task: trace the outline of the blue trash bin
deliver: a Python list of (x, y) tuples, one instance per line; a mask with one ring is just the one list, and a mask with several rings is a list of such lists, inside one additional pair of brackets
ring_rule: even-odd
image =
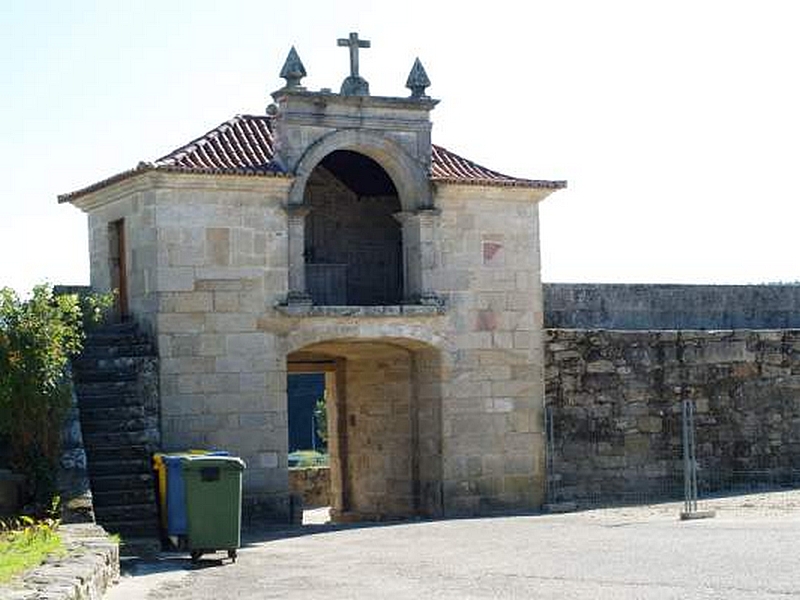
[(162, 458), (166, 466), (167, 484), (166, 488), (167, 526), (167, 536), (186, 536), (188, 524), (186, 505), (185, 483), (183, 477), (183, 457), (179, 455), (166, 455)]

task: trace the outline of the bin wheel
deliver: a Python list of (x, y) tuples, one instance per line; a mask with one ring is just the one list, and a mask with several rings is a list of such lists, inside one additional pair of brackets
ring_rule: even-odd
[(197, 562), (198, 562), (202, 554), (202, 552), (198, 550), (192, 550), (190, 554), (192, 562), (196, 563)]
[(232, 550), (228, 550), (228, 556), (235, 564), (237, 557), (237, 550), (235, 549), (230, 549)]

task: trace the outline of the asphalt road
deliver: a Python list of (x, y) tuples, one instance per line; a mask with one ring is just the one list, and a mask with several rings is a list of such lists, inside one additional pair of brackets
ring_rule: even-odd
[(681, 522), (677, 519), (678, 505), (592, 511), (572, 514), (453, 520), (333, 529), (329, 526), (309, 526), (293, 533), (252, 535), (235, 564), (208, 559), (193, 568), (185, 555), (163, 555), (159, 560), (133, 564), (130, 573), (105, 599), (147, 598), (152, 600), (209, 599), (217, 600), (346, 598), (415, 599), (523, 598), (550, 599), (693, 599), (760, 600), (800, 598), (800, 509), (796, 508), (792, 502), (778, 503), (777, 511), (740, 498), (735, 507), (720, 509), (715, 519)]

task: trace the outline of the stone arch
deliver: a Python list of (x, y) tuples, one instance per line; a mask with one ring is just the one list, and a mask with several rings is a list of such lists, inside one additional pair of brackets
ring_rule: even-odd
[(332, 132), (324, 136), (309, 147), (298, 162), (294, 172), (295, 178), (289, 193), (288, 202), (290, 206), (304, 205), (304, 194), (307, 181), (314, 168), (328, 155), (337, 150), (348, 150), (362, 154), (377, 162), (386, 172), (394, 184), (404, 211), (413, 213), (420, 209), (432, 207), (432, 193), (427, 171), (424, 166), (409, 155), (402, 146), (390, 138), (361, 130), (346, 129)]
[(304, 348), (338, 340), (356, 341), (361, 340), (390, 342), (403, 347), (413, 350), (429, 347), (442, 353), (445, 358), (457, 349), (450, 340), (435, 331), (427, 324), (413, 324), (405, 323), (401, 325), (378, 321), (360, 323), (347, 326), (337, 325), (335, 332), (326, 329), (316, 328), (295, 328), (287, 335), (285, 350), (287, 355), (299, 351)]

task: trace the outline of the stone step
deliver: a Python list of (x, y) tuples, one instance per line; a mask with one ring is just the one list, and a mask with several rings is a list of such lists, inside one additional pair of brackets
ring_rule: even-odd
[(72, 362), (76, 391), (97, 519), (106, 529), (123, 537), (159, 539), (154, 475), (152, 470), (150, 449), (158, 443), (158, 415), (144, 405), (145, 401), (138, 378), (143, 369), (153, 369), (154, 346), (147, 337), (139, 333), (133, 321), (103, 327), (89, 332), (82, 354)]
[(81, 358), (89, 359), (94, 358), (109, 359), (125, 357), (146, 357), (155, 355), (152, 343), (136, 340), (129, 343), (120, 345), (111, 345), (101, 344), (85, 345), (81, 353)]
[(83, 430), (84, 445), (90, 453), (93, 448), (121, 447), (129, 445), (156, 445), (158, 441), (158, 432), (153, 430), (143, 431), (126, 431), (110, 433), (108, 432), (91, 432)]
[(131, 369), (75, 369), (72, 373), (72, 380), (76, 383), (117, 383), (125, 381), (136, 381), (138, 375), (138, 371)]
[[(150, 446), (146, 444), (131, 444), (123, 447), (105, 446), (97, 446), (87, 447), (86, 449), (90, 462), (106, 462), (116, 460), (135, 460), (151, 456)], [(92, 465), (90, 464), (90, 470)]]
[(141, 367), (142, 363), (148, 360), (152, 360), (152, 356), (115, 356), (111, 357), (97, 356), (84, 357), (80, 356), (72, 360), (72, 365), (74, 370), (107, 370), (114, 369), (122, 371), (129, 370), (134, 371)]
[(120, 535), (122, 539), (147, 537), (156, 539), (159, 534), (158, 522), (156, 518), (147, 518), (145, 519), (133, 519), (100, 521), (100, 524), (108, 531)]
[(121, 331), (138, 331), (138, 327), (135, 320), (125, 317), (109, 323), (102, 323), (90, 324), (88, 333)]
[(120, 542), (120, 557), (152, 558), (157, 559), (162, 549), (162, 543), (160, 537), (150, 536), (149, 537), (123, 536)]
[(89, 333), (86, 338), (84, 346), (123, 346), (133, 344), (146, 344), (150, 342), (149, 338), (145, 335), (138, 332), (125, 331), (121, 332), (107, 331), (95, 331)]
[(135, 321), (127, 319), (112, 323), (99, 324), (90, 328), (88, 333), (134, 333), (138, 332), (138, 327)]
[(88, 403), (80, 409), (80, 417), (82, 423), (111, 420), (117, 420), (140, 419), (148, 416), (148, 411), (140, 404), (135, 404), (116, 406), (96, 406)]
[(93, 498), (96, 506), (106, 506), (132, 504), (137, 504), (151, 502), (155, 502), (155, 493), (153, 487), (141, 487), (139, 488), (128, 488), (113, 490), (93, 490)]
[(149, 456), (143, 456), (138, 458), (134, 458), (107, 460), (91, 460), (90, 468), (93, 475), (98, 477), (109, 475), (132, 474), (150, 474), (152, 471), (152, 461)]
[(132, 380), (124, 380), (122, 381), (84, 382), (76, 382), (75, 386), (75, 390), (79, 400), (94, 398), (98, 396), (121, 395), (136, 396), (138, 389), (137, 382)]
[(142, 406), (141, 398), (132, 392), (122, 393), (99, 393), (92, 395), (78, 393), (79, 409), (83, 417), (84, 411), (90, 411), (96, 409), (111, 409), (127, 407)]
[(146, 502), (148, 503), (133, 504), (111, 505), (95, 507), (95, 511), (96, 519), (101, 522), (106, 521), (110, 521), (156, 519), (158, 516), (158, 510), (155, 502)]
[[(154, 478), (152, 473), (123, 473), (125, 474), (103, 475), (90, 474), (93, 492), (106, 492), (128, 490), (149, 490), (153, 495)], [(102, 502), (101, 505), (107, 505), (112, 504), (111, 502)]]
[(158, 419), (155, 415), (145, 417), (104, 419), (82, 418), (81, 424), (83, 435), (98, 433), (117, 433), (128, 432), (132, 433), (139, 432), (147, 436), (147, 430), (158, 428)]

